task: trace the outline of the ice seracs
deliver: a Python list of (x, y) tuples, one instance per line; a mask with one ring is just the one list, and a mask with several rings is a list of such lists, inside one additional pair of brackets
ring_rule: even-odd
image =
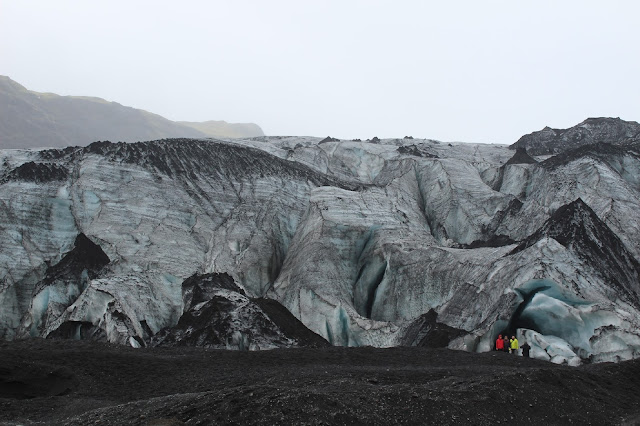
[[(366, 345), (435, 344), (473, 351), (488, 351), (498, 333), (518, 333), (532, 338), (532, 355), (559, 362), (605, 361), (638, 357), (640, 225), (640, 148), (631, 140), (618, 145), (594, 145), (539, 158), (498, 145), (449, 144), (419, 139), (351, 141), (305, 137), (263, 137), (244, 140), (167, 140), (132, 144), (101, 142), (79, 149), (0, 152), (0, 334), (5, 340), (29, 335), (99, 339), (142, 347), (163, 335), (165, 343), (257, 348), (289, 345), (293, 339), (277, 325), (254, 326), (283, 306), (310, 330), (335, 345)], [(182, 293), (190, 277), (203, 277), (225, 273), (240, 291), (222, 287), (188, 308)], [(86, 238), (85, 252), (101, 251), (107, 260), (97, 265), (69, 264), (80, 238)], [(221, 334), (217, 337), (193, 326), (214, 323)], [(51, 281), (52, 271), (66, 271)], [(232, 318), (244, 318), (245, 329)], [(545, 320), (556, 315), (560, 324)]]

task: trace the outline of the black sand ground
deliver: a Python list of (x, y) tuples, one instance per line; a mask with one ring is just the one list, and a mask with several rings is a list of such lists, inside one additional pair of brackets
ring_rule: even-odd
[(223, 424), (474, 424), (485, 425), (508, 424), (634, 424), (640, 420), (640, 360), (615, 364), (588, 365), (575, 368), (498, 353), (474, 354), (443, 349), (405, 348), (380, 349), (356, 348), (289, 349), (258, 352), (233, 352), (190, 348), (138, 349), (86, 342), (35, 339), (0, 343), (0, 424), (139, 425)]

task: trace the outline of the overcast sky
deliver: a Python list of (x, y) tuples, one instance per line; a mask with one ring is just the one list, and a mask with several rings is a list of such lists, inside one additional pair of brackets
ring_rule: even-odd
[(326, 0), (126, 1), (0, 0), (0, 72), (32, 90), (67, 95), (92, 95), (159, 114), (173, 120), (255, 122), (269, 135), (304, 135), (346, 138), (401, 137), (407, 135), (449, 141), (513, 143), (522, 135), (548, 126), (562, 128), (570, 127), (589, 117), (610, 116), (640, 122), (640, 1), (475, 1), (338, 1)]

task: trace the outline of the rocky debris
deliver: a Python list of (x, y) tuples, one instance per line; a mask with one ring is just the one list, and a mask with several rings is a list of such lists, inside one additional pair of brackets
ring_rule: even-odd
[(547, 127), (540, 131), (523, 136), (509, 148), (525, 148), (532, 155), (541, 155), (556, 154), (571, 150), (586, 145), (597, 143), (607, 143), (617, 145), (622, 145), (637, 141), (640, 134), (640, 124), (633, 121), (625, 121), (618, 118), (590, 118), (569, 129), (554, 129)]
[(58, 392), (23, 393), (31, 398), (17, 399), (21, 394), (0, 398), (0, 423), (17, 424), (45, 423), (55, 425), (123, 425), (212, 424), (440, 424), (447, 425), (466, 424), (491, 425), (518, 422), (528, 424), (619, 424), (640, 414), (640, 383), (632, 378), (640, 374), (639, 361), (571, 367), (500, 353), (473, 354), (445, 349), (411, 348), (304, 348), (254, 352), (207, 350), (199, 348), (154, 348), (134, 349), (120, 346), (76, 341), (53, 341), (34, 339), (27, 341), (6, 342), (0, 345), (0, 383), (4, 384), (20, 374), (32, 374), (32, 384), (64, 383), (60, 375), (48, 377), (49, 372), (64, 369), (75, 384), (66, 394), (47, 396)]
[(162, 330), (152, 338), (152, 346), (192, 346), (210, 348), (249, 350), (271, 349), (278, 347), (309, 346), (317, 347), (328, 346), (328, 342), (309, 330), (277, 301), (260, 298), (256, 299), (249, 299), (228, 274), (193, 275), (183, 282), (183, 295), (184, 311), (176, 326)]
[(265, 298), (256, 298), (251, 300), (257, 304), (273, 323), (277, 325), (287, 337), (296, 341), (299, 346), (310, 347), (325, 347), (330, 346), (329, 342), (317, 334), (313, 332), (308, 328), (281, 304), (276, 300)]
[(66, 158), (74, 158), (76, 154), (82, 154), (82, 148), (75, 146), (68, 146), (70, 147), (44, 149), (37, 151), (40, 157), (44, 160), (48, 160), (52, 161), (59, 160)]
[(201, 303), (184, 312), (177, 324), (173, 327), (162, 330), (152, 338), (151, 346), (191, 346), (222, 349), (249, 350), (271, 349), (277, 347), (287, 347), (294, 346), (295, 342), (285, 336), (264, 314), (259, 308), (247, 298), (236, 293), (222, 291), (212, 297), (209, 301)]
[(188, 311), (194, 306), (210, 300), (215, 295), (218, 290), (223, 289), (234, 292), (246, 297), (246, 293), (238, 286), (230, 275), (225, 273), (212, 273), (203, 275), (195, 274), (183, 281), (182, 286), (183, 311)]
[(404, 336), (403, 345), (408, 346), (414, 346), (430, 348), (446, 348), (452, 340), (465, 334), (464, 330), (459, 330), (441, 323), (437, 322), (437, 312), (432, 309), (430, 311), (422, 315), (413, 322), (406, 331)]
[(431, 158), (440, 158), (437, 154), (432, 153), (425, 149), (414, 144), (410, 145), (403, 145), (397, 148), (397, 150), (400, 154), (404, 154), (411, 155), (418, 157)]
[(457, 244), (453, 247), (464, 249), (473, 249), (485, 247), (501, 247), (511, 245), (517, 242), (505, 235), (494, 235), (489, 238), (485, 240), (476, 240), (469, 244)]
[(528, 154), (526, 148), (522, 148), (518, 147), (520, 148), (516, 148), (516, 152), (512, 158), (507, 161), (504, 165), (517, 164), (535, 164), (538, 162)]
[(323, 139), (319, 142), (318, 143), (320, 144), (330, 142), (340, 142), (340, 139), (334, 138), (330, 137), (332, 136), (327, 136), (327, 137)]
[(0, 183), (5, 183), (11, 181), (21, 181), (38, 183), (42, 183), (59, 181), (63, 181), (67, 179), (69, 174), (65, 167), (54, 163), (38, 163), (31, 161), (19, 166), (11, 170), (1, 177), (0, 178)]

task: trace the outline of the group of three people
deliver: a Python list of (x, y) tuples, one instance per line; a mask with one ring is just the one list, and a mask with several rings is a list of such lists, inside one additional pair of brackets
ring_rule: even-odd
[[(497, 339), (495, 345), (495, 351), (503, 351), (515, 354), (517, 355), (520, 348), (518, 340), (514, 334), (510, 340), (507, 334), (504, 335), (500, 334)], [(529, 357), (530, 346), (525, 342), (522, 348), (523, 352), (523, 356)]]

